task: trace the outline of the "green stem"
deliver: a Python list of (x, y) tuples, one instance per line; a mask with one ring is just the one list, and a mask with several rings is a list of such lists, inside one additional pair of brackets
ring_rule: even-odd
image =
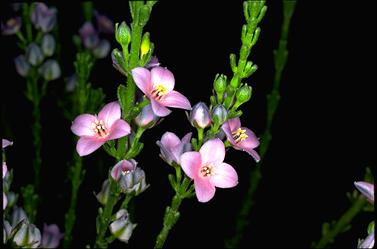
[(71, 244), (72, 238), (72, 233), (73, 229), (76, 219), (76, 214), (77, 198), (79, 189), (85, 174), (82, 170), (82, 159), (75, 151), (74, 154), (74, 167), (72, 171), (71, 179), (72, 188), (71, 193), (71, 197), (70, 206), (68, 212), (66, 213), (65, 220), (65, 229), (64, 244), (64, 248), (69, 248)]
[(318, 242), (319, 243), (313, 244), (312, 248), (326, 248), (327, 245), (333, 241), (336, 236), (344, 231), (349, 225), (354, 217), (362, 210), (366, 203), (365, 197), (360, 195), (356, 201), (353, 204), (340, 218), (332, 227)]
[(274, 51), (274, 55), (275, 74), (273, 86), (271, 93), (267, 97), (267, 122), (265, 131), (262, 136), (261, 143), (259, 147), (261, 161), (258, 166), (251, 171), (250, 174), (249, 186), (239, 213), (236, 224), (234, 236), (224, 242), (227, 248), (235, 248), (239, 246), (242, 236), (248, 224), (248, 218), (250, 211), (254, 204), (254, 196), (257, 189), (262, 178), (261, 167), (272, 137), (271, 134), (271, 129), (274, 115), (279, 103), (280, 98), (279, 91), (281, 76), (288, 56), (288, 52), (286, 47), (289, 29), (289, 23), (295, 8), (296, 1), (291, 1), (285, 0), (283, 3), (284, 18), (281, 30), (281, 35), (278, 49)]
[(171, 205), (171, 207), (168, 206), (165, 211), (164, 219), (163, 223), (163, 227), (158, 236), (157, 237), (156, 242), (154, 248), (162, 248), (168, 236), (169, 232), (175, 224), (179, 218), (180, 214), (178, 210), (181, 203), (183, 199), (179, 193), (176, 193), (172, 200)]
[(108, 243), (105, 238), (105, 235), (110, 222), (113, 210), (114, 207), (117, 202), (118, 198), (117, 187), (117, 183), (113, 180), (111, 176), (109, 176), (109, 185), (110, 191), (107, 203), (106, 204), (103, 213), (99, 215), (97, 222), (99, 222), (98, 226), (98, 230), (97, 237), (95, 243), (95, 248), (107, 248), (108, 244)]
[(198, 148), (200, 148), (202, 144), (203, 140), (203, 135), (204, 129), (200, 128), (197, 128), (198, 134)]

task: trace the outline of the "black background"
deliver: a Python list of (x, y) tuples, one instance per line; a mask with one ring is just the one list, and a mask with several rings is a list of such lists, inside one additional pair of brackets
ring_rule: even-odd
[[(354, 190), (353, 181), (362, 179), (365, 166), (371, 166), (375, 174), (376, 156), (376, 1), (299, 1), (292, 19), (288, 45), (289, 57), (282, 79), (280, 104), (273, 126), (273, 140), (262, 169), (263, 179), (256, 195), (257, 203), (250, 216), (250, 225), (242, 243), (242, 247), (308, 247), (311, 241), (320, 239), (321, 223), (339, 217), (350, 205), (344, 193)], [(241, 27), (244, 21), (241, 1), (210, 1), (205, 4), (200, 1), (161, 1), (154, 6), (150, 20), (145, 30), (150, 32), (160, 62), (175, 74), (176, 89), (186, 95), (194, 105), (198, 101), (208, 101), (215, 73), (224, 73), (230, 76), (229, 53), (239, 53)], [(235, 218), (248, 185), (249, 171), (256, 164), (246, 153), (230, 150), (225, 161), (237, 168), (240, 184), (234, 189), (218, 189), (214, 199), (205, 204), (186, 199), (181, 206), (181, 217), (166, 242), (166, 247), (222, 247), (223, 239), (232, 233)], [(42, 227), (43, 222), (57, 224), (64, 228), (64, 214), (69, 205), (70, 185), (66, 179), (67, 163), (71, 158), (74, 147), (69, 121), (64, 118), (56, 100), (64, 97), (64, 80), (60, 79), (48, 85), (48, 95), (42, 102), (43, 175), (41, 195), (43, 201), (38, 214), (37, 226)], [(171, 131), (181, 136), (193, 130), (187, 121), (184, 111), (176, 110), (158, 126), (143, 135), (144, 150), (136, 159), (145, 171), (151, 187), (135, 200), (135, 221), (138, 225), (130, 242), (129, 247), (152, 247), (162, 224), (163, 213), (173, 194), (166, 177), (173, 170), (158, 157), (159, 151), (155, 143), (165, 131)], [(16, 192), (33, 179), (32, 163), (31, 106), (22, 93), (26, 83), (15, 71), (12, 59), (20, 53), (15, 44), (16, 37), (1, 37), (1, 54), (2, 133), (4, 137), (14, 141), (14, 145), (6, 150), (8, 168), (13, 168), (15, 177), (12, 189)], [(265, 96), (271, 89), (274, 72), (272, 50), (277, 47), (282, 19), (282, 5), (280, 1), (269, 1), (267, 13), (260, 25), (261, 35), (251, 54), (251, 59), (260, 69), (247, 81), (253, 88), (252, 100), (242, 107), (244, 114), (241, 119), (243, 125), (250, 128), (260, 136), (264, 130), (266, 110)], [(84, 158), (86, 176), (80, 191), (73, 245), (82, 247), (95, 241), (95, 219), (99, 205), (92, 192), (98, 192), (105, 177), (103, 170), (113, 166), (113, 161), (101, 149)], [(79, 4), (56, 4), (58, 10), (64, 78), (72, 73), (75, 53), (71, 38), (84, 21)], [(96, 63), (91, 79), (94, 86), (104, 88), (107, 102), (115, 101), (117, 85), (125, 79), (112, 67), (110, 57)], [(355, 247), (358, 239), (366, 236), (366, 228), (372, 215), (363, 213), (354, 219), (351, 230), (336, 239), (334, 247)], [(113, 1), (95, 3), (96, 10), (112, 18), (114, 22), (131, 21), (127, 4)], [(2, 5), (2, 20), (9, 16), (9, 6)], [(119, 47), (111, 35), (107, 37), (112, 41), (112, 48)], [(99, 159), (103, 162), (102, 171), (98, 164)], [(124, 245), (114, 242), (113, 247)]]

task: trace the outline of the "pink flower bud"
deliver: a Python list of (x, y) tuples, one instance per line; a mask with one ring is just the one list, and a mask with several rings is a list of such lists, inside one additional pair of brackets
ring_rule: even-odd
[(204, 129), (205, 128), (209, 126), (211, 122), (210, 113), (208, 108), (206, 104), (202, 102), (199, 102), (193, 107), (190, 116), (190, 120), (191, 124), (195, 127)]

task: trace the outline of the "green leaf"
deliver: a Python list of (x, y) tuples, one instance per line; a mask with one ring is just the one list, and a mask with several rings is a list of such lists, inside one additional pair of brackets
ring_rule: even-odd
[(123, 115), (125, 113), (126, 109), (125, 110), (126, 106), (126, 91), (127, 91), (126, 87), (122, 84), (121, 83), (118, 87), (117, 92), (118, 101), (119, 101), (122, 111)]

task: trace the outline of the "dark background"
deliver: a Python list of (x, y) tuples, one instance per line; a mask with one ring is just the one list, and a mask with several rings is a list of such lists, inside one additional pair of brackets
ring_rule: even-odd
[[(242, 247), (308, 247), (312, 241), (320, 239), (321, 223), (338, 218), (350, 205), (344, 193), (354, 190), (353, 182), (363, 178), (366, 166), (372, 167), (375, 176), (376, 154), (376, 1), (299, 1), (292, 19), (288, 45), (289, 57), (282, 79), (280, 104), (273, 126), (273, 140), (262, 169), (263, 179), (256, 195), (256, 205), (251, 214), (249, 227), (242, 243)], [(194, 105), (198, 101), (208, 102), (215, 73), (226, 73), (230, 78), (229, 53), (239, 53), (241, 27), (244, 21), (241, 1), (211, 1), (204, 5), (201, 1), (161, 1), (154, 6), (150, 20), (145, 30), (150, 32), (159, 61), (175, 74), (176, 89), (186, 95)], [(232, 233), (235, 218), (248, 185), (249, 170), (256, 165), (246, 153), (230, 150), (225, 161), (234, 166), (239, 176), (239, 186), (232, 189), (218, 189), (214, 199), (205, 204), (186, 199), (181, 206), (181, 217), (166, 242), (166, 247), (222, 247), (223, 239)], [(43, 199), (36, 224), (41, 229), (43, 222), (57, 224), (64, 228), (64, 214), (69, 205), (70, 185), (66, 179), (67, 163), (71, 158), (74, 145), (69, 121), (64, 118), (56, 100), (64, 97), (64, 84), (63, 78), (49, 84), (48, 93), (42, 104), (43, 174), (41, 195)], [(135, 200), (135, 221), (138, 225), (130, 242), (129, 247), (152, 247), (162, 224), (163, 213), (173, 194), (167, 179), (172, 169), (159, 158), (159, 150), (155, 143), (165, 131), (171, 131), (181, 136), (193, 130), (187, 121), (184, 111), (176, 110), (159, 125), (143, 134), (144, 150), (136, 159), (145, 171), (151, 187)], [(14, 141), (14, 145), (7, 149), (7, 165), (14, 170), (13, 192), (33, 180), (32, 162), (31, 105), (22, 94), (26, 83), (15, 71), (12, 59), (20, 53), (15, 44), (16, 37), (1, 37), (2, 136)], [(260, 25), (261, 35), (251, 54), (251, 59), (260, 69), (247, 81), (253, 88), (252, 100), (243, 106), (242, 124), (260, 136), (264, 131), (266, 111), (265, 96), (271, 89), (274, 72), (272, 50), (277, 47), (282, 19), (282, 5), (280, 1), (269, 1), (267, 13)], [(98, 192), (105, 177), (97, 161), (102, 160), (104, 170), (115, 164), (101, 149), (84, 158), (86, 176), (79, 194), (77, 222), (74, 233), (74, 245), (81, 247), (93, 243), (95, 238), (95, 219), (99, 205), (92, 192)], [(58, 12), (64, 77), (72, 74), (75, 50), (70, 39), (83, 22), (80, 4), (57, 4)], [(115, 101), (117, 85), (125, 80), (112, 66), (109, 57), (96, 64), (90, 79), (94, 87), (103, 87), (106, 94), (106, 102)], [(351, 230), (336, 239), (334, 247), (355, 247), (358, 239), (366, 236), (366, 228), (372, 215), (364, 213), (354, 219)], [(125, 20), (130, 23), (128, 3), (95, 2), (95, 9), (113, 19), (114, 23)], [(10, 8), (4, 3), (1, 7), (3, 20), (10, 15)], [(112, 48), (119, 47), (112, 36), (108, 36), (112, 43)], [(114, 247), (125, 245), (114, 243)]]

